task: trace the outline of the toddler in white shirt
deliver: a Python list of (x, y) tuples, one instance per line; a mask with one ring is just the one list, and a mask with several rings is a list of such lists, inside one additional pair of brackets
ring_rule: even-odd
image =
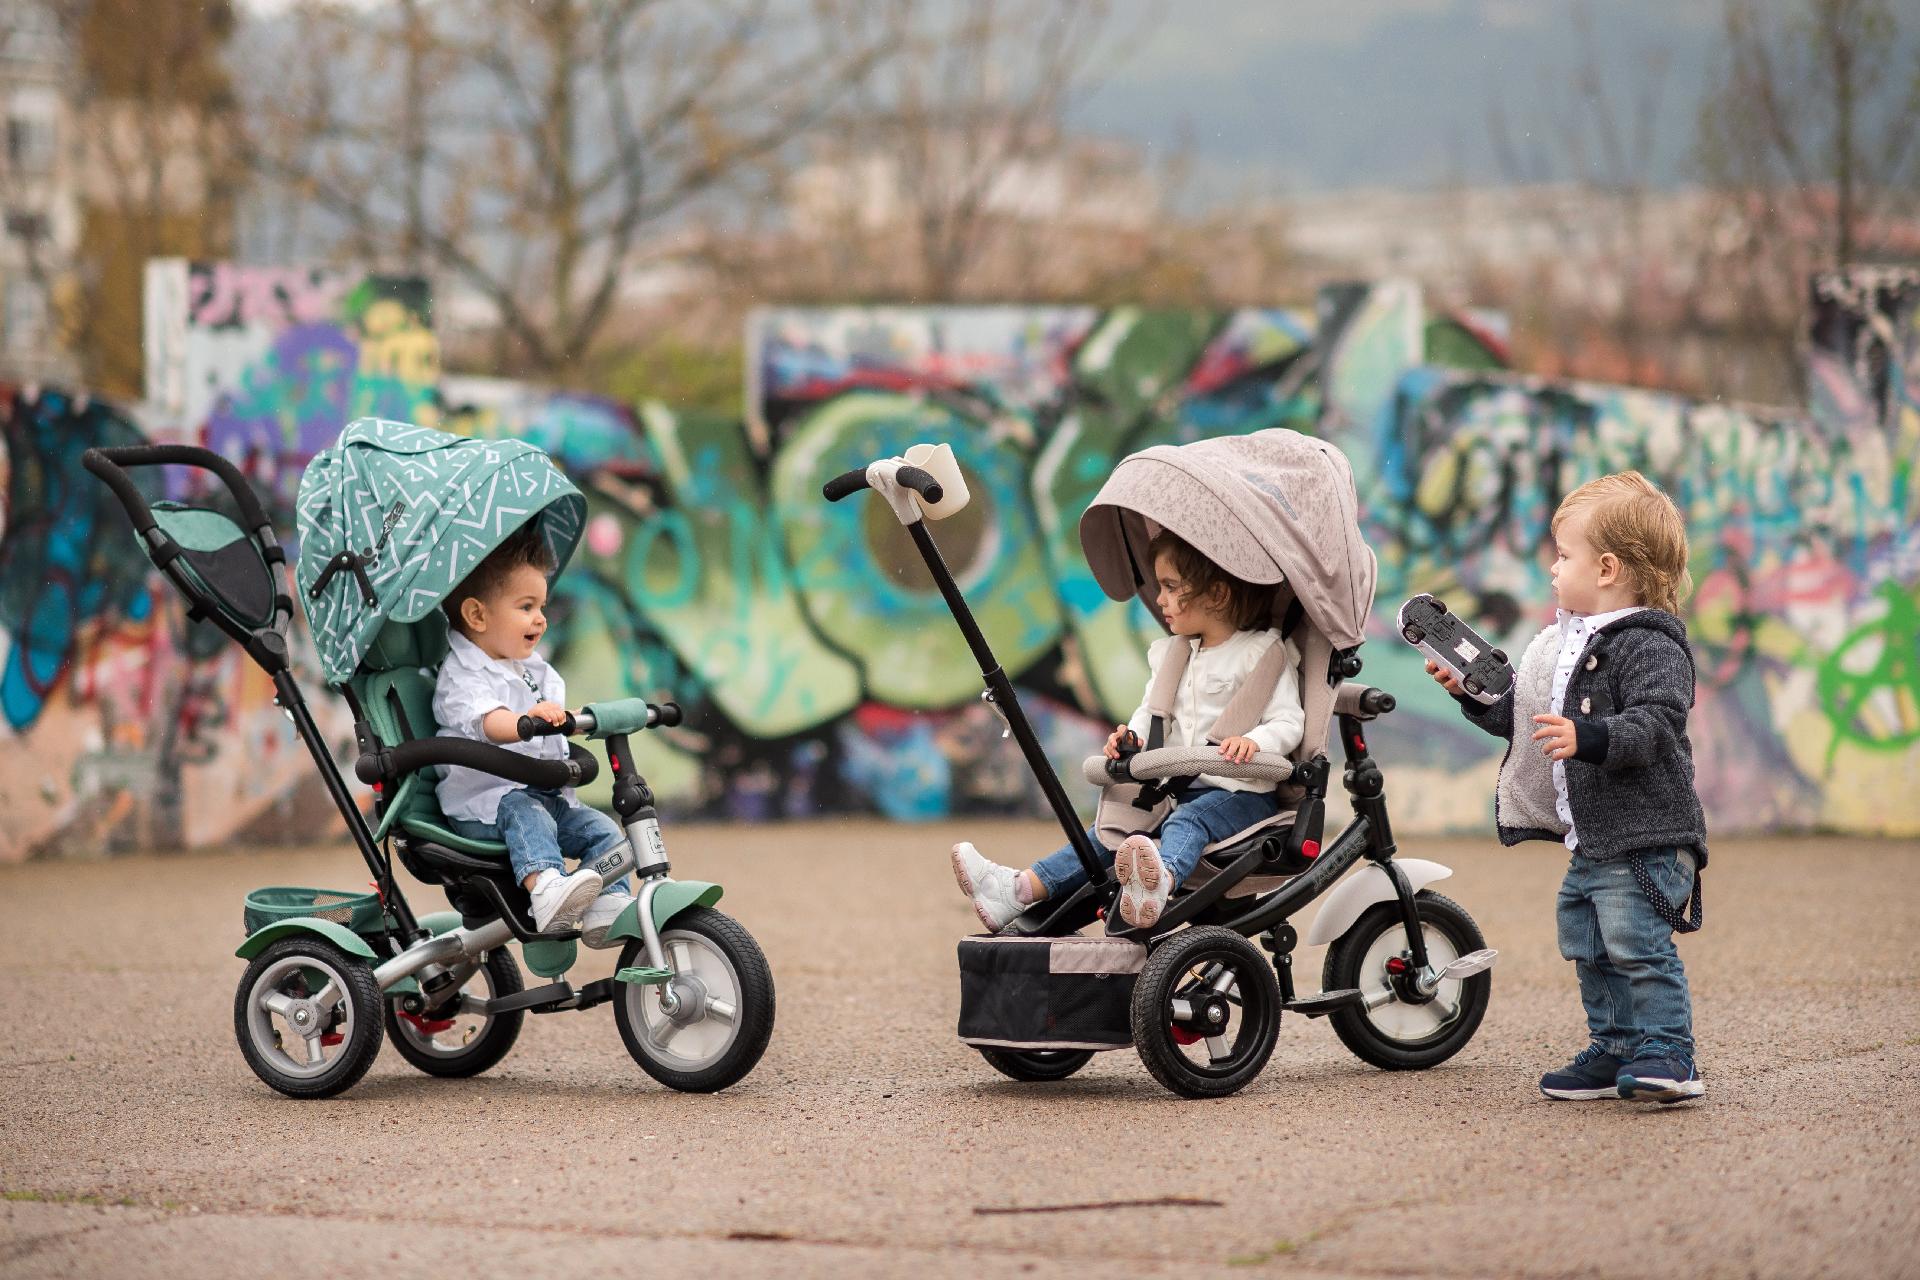
[[(1264, 628), (1271, 594), (1225, 572), (1172, 532), (1163, 530), (1150, 545), (1158, 590), (1157, 603), (1172, 635), (1153, 644), (1146, 655), (1155, 673), (1176, 644), (1191, 650), (1165, 729), (1165, 746), (1197, 746), (1272, 644), (1288, 645), (1277, 630)], [(1273, 782), (1229, 779), (1202, 774), (1173, 792), (1178, 805), (1154, 835), (1129, 836), (1115, 852), (1106, 850), (1094, 830), (1088, 836), (1114, 869), (1121, 886), (1120, 914), (1127, 923), (1141, 928), (1157, 921), (1173, 889), (1192, 872), (1205, 848), (1271, 817), (1281, 809)], [(1081, 887), (1087, 876), (1071, 844), (1020, 870), (991, 862), (965, 841), (953, 847), (952, 862), (957, 882), (987, 929), (995, 933), (1034, 903)], [(1305, 720), (1296, 675), (1299, 654), (1289, 647), (1289, 660), (1254, 728), (1217, 744), (1222, 758), (1243, 763), (1259, 751), (1290, 753), (1301, 740)], [(1106, 756), (1117, 759), (1124, 742), (1145, 737), (1152, 716), (1144, 700), (1126, 725), (1118, 725), (1105, 744)]]
[[(564, 681), (536, 650), (547, 626), (544, 611), (552, 562), (532, 523), (502, 542), (448, 597), (449, 651), (438, 676), (432, 708), (442, 734), (489, 742), (537, 758), (566, 759), (565, 738), (546, 735), (522, 742), (517, 723), (524, 714), (558, 725), (566, 719)], [(580, 926), (587, 947), (606, 946), (606, 934), (631, 899), (624, 880), (605, 886), (599, 874), (584, 866), (568, 875), (563, 858), (591, 861), (627, 840), (621, 828), (609, 817), (578, 802), (571, 787), (555, 790), (526, 787), (475, 769), (451, 766), (437, 785), (436, 795), (452, 830), (465, 837), (506, 843), (515, 877), (529, 891), (534, 925), (542, 932)]]

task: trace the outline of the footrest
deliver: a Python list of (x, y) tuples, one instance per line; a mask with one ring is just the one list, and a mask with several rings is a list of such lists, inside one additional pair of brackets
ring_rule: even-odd
[(1346, 1008), (1355, 1007), (1363, 1003), (1363, 993), (1357, 989), (1342, 989), (1311, 994), (1297, 998), (1283, 1006), (1286, 1011), (1297, 1013), (1310, 1018), (1318, 1018)]
[(674, 976), (670, 969), (647, 966), (621, 968), (614, 976), (616, 981), (638, 985), (660, 984), (668, 981)]
[(575, 995), (574, 990), (567, 981), (557, 982), (499, 997), (486, 1002), (486, 1011), (489, 1015), (566, 1000)]

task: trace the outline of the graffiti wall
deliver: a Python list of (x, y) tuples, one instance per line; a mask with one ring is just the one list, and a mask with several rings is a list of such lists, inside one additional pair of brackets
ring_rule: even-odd
[(1098, 592), (1078, 551), (1076, 518), (1119, 456), (1147, 446), (1284, 425), (1329, 437), (1352, 458), (1382, 576), (1364, 677), (1401, 695), (1401, 710), (1375, 732), (1401, 832), (1486, 831), (1496, 757), (1423, 674), (1387, 621), (1407, 593), (1437, 592), (1513, 651), (1550, 616), (1545, 531), (1561, 495), (1597, 473), (1637, 466), (1671, 491), (1689, 519), (1695, 593), (1686, 610), (1701, 660), (1695, 755), (1713, 829), (1913, 832), (1920, 816), (1907, 797), (1920, 770), (1920, 545), (1912, 467), (1920, 442), (1920, 282), (1910, 275), (1840, 275), (1813, 283), (1808, 411), (1768, 411), (1509, 372), (1497, 316), (1434, 312), (1411, 284), (1329, 287), (1312, 308), (1203, 312), (1076, 308), (776, 309), (753, 318), (744, 421), (488, 379), (439, 377), (428, 299), (417, 283), (335, 273), (159, 264), (149, 281), (150, 349), (163, 355), (142, 420), (49, 393), (7, 401), (0, 536), (0, 786), (20, 828), (0, 836), (0, 856), (287, 836), (293, 809), (324, 815), (296, 742), (237, 653), (198, 638), (138, 560), (120, 512), (76, 465), (88, 442), (156, 436), (199, 440), (240, 461), (268, 492), (287, 500), (304, 464), (349, 418), (368, 412), (541, 443), (589, 495), (584, 543), (556, 592), (551, 648), (580, 695), (676, 696), (690, 712), (685, 728), (645, 738), (642, 764), (671, 812), (750, 820), (867, 811), (895, 818), (1044, 812), (1038, 790), (979, 690), (978, 671), (905, 534), (874, 501), (823, 502), (828, 477), (928, 438), (952, 443), (974, 496), (970, 508), (935, 528), (942, 549), (1056, 763), (1076, 763), (1139, 698), (1153, 619)]

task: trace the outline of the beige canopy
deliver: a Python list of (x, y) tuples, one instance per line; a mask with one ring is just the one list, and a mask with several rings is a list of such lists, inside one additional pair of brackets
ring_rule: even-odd
[(1089, 566), (1104, 592), (1119, 601), (1137, 592), (1152, 608), (1155, 592), (1146, 546), (1159, 527), (1169, 528), (1224, 569), (1252, 584), (1288, 584), (1313, 623), (1338, 649), (1359, 645), (1375, 591), (1376, 559), (1358, 529), (1356, 486), (1345, 454), (1326, 442), (1288, 429), (1270, 429), (1246, 435), (1210, 439), (1183, 446), (1155, 446), (1122, 459), (1080, 520), (1080, 538)]

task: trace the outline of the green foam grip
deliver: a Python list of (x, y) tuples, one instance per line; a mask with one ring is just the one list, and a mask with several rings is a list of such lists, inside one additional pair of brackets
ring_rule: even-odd
[(646, 729), (649, 725), (650, 709), (643, 699), (625, 698), (587, 704), (583, 709), (594, 716), (596, 727), (589, 737), (596, 739), (604, 739), (617, 734), (629, 734)]

